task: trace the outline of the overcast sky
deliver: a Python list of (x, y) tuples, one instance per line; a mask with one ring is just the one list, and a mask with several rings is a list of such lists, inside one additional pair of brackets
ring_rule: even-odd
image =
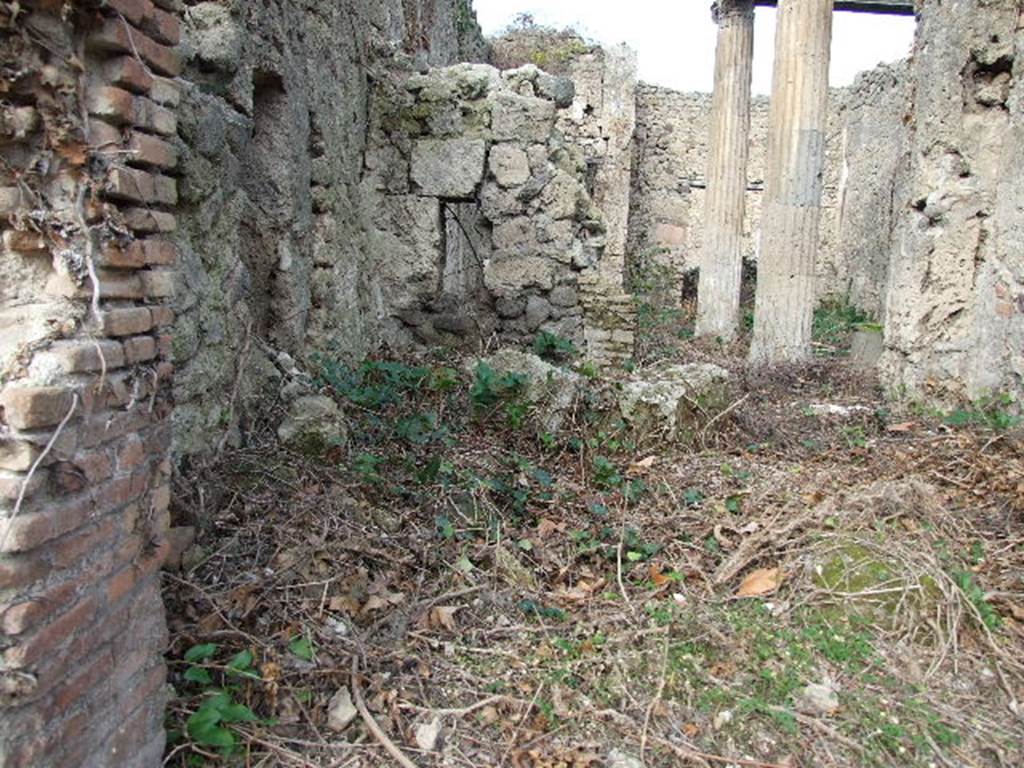
[[(683, 90), (711, 91), (716, 30), (710, 15), (711, 0), (631, 0), (627, 2), (600, 0), (472, 0), (485, 34), (492, 35), (501, 31), (521, 12), (531, 13), (538, 23), (560, 27), (571, 25), (591, 39), (604, 44), (627, 43), (638, 52), (640, 77), (644, 81)], [(872, 68), (880, 62), (896, 61), (909, 55), (914, 29), (913, 17), (905, 17), (836, 12), (832, 56), (831, 86), (849, 85), (857, 73)], [(759, 8), (756, 12), (754, 90), (758, 93), (770, 93), (775, 25), (775, 9)]]

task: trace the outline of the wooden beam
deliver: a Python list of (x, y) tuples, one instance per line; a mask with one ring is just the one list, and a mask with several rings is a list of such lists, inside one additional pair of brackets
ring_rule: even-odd
[[(835, 0), (835, 10), (868, 13), (911, 16), (915, 15), (914, 0)], [(778, 0), (754, 0), (754, 6), (774, 7), (778, 5)]]

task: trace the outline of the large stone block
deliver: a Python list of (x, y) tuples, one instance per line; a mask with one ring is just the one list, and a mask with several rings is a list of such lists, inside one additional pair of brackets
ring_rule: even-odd
[(554, 102), (538, 98), (507, 93), (501, 93), (495, 97), (492, 112), (492, 129), (495, 140), (546, 141), (554, 123), (555, 113), (555, 106)]
[(526, 182), (530, 175), (530, 167), (528, 157), (525, 151), (518, 147), (510, 144), (502, 144), (494, 147), (491, 152), (489, 164), (491, 172), (499, 186), (506, 188), (520, 185)]
[(411, 166), (411, 178), (422, 195), (450, 198), (471, 198), (483, 177), (486, 149), (485, 142), (481, 139), (423, 139), (414, 144)]

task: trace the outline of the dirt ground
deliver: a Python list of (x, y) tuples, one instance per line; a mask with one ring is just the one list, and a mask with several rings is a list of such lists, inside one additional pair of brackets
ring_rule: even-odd
[(949, 414), (885, 400), (875, 384), (838, 358), (766, 377), (749, 374), (726, 352), (686, 342), (688, 359), (715, 358), (734, 372), (728, 407), (701, 415), (688, 443), (635, 433), (605, 417), (618, 374), (591, 378), (571, 423), (554, 436), (536, 429), (536, 414), (509, 390), (489, 392), (456, 360), (443, 356), (369, 365), (329, 379), (350, 423), (347, 441), (285, 448), (257, 424), (247, 449), (227, 452), (178, 488), (178, 523), (200, 525), (197, 543), (165, 580), (172, 638), (168, 656), (175, 695), (168, 708), (168, 765), (321, 766), (612, 766), (1024, 766), (1024, 435), (995, 401)]

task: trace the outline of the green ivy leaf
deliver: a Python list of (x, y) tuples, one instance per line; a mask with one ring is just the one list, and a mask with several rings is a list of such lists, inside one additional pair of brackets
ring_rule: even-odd
[(203, 685), (210, 685), (213, 681), (209, 672), (204, 668), (196, 666), (192, 666), (184, 673), (184, 679), (187, 681)]
[(253, 722), (259, 719), (251, 709), (244, 704), (232, 702), (226, 706), (221, 710), (222, 722), (228, 723), (245, 722)]
[(290, 651), (299, 658), (305, 661), (312, 661), (314, 653), (312, 644), (306, 636), (299, 636), (291, 641), (288, 646)]
[(194, 646), (187, 651), (184, 656), (185, 661), (193, 663), (206, 660), (212, 657), (218, 649), (218, 645), (213, 643), (207, 643)]
[(249, 650), (244, 650), (234, 656), (232, 660), (228, 663), (227, 667), (230, 673), (246, 674), (248, 676), (253, 676), (251, 669), (255, 658), (253, 653)]

